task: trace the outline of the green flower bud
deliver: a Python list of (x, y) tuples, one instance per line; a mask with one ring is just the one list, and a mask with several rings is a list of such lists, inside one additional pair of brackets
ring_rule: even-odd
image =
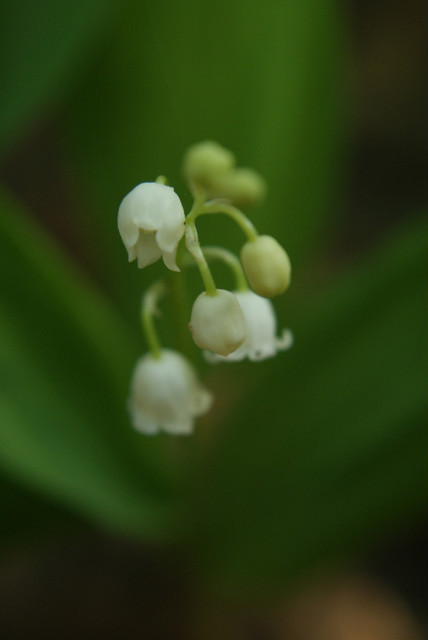
[(185, 154), (183, 162), (183, 172), (186, 179), (190, 182), (203, 187), (208, 188), (215, 179), (229, 171), (235, 166), (235, 157), (230, 151), (213, 141), (204, 141), (190, 147)]
[(246, 336), (246, 325), (242, 310), (236, 297), (229, 291), (218, 289), (216, 296), (209, 296), (204, 292), (197, 297), (193, 305), (189, 327), (196, 345), (220, 355), (227, 356), (238, 348), (243, 342)]
[(259, 295), (265, 297), (274, 297), (284, 292), (290, 284), (291, 268), (290, 262), (287, 254), (283, 248), (273, 237), (264, 235), (265, 236), (258, 236), (256, 240), (247, 242), (241, 249), (241, 260), (244, 271), (252, 289)]
[(254, 205), (260, 203), (264, 198), (266, 191), (266, 184), (264, 179), (255, 171), (249, 168), (236, 168), (218, 177), (213, 183), (210, 192), (213, 197), (225, 198), (231, 201), (235, 205), (244, 207)]

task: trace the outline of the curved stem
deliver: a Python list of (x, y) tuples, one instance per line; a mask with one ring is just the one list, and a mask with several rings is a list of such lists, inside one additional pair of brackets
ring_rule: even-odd
[(193, 257), (199, 269), (207, 295), (212, 296), (217, 295), (217, 288), (205, 257), (200, 246), (194, 220), (195, 220), (197, 214), (192, 216), (193, 211), (197, 209), (194, 207), (186, 220), (185, 239), (187, 249)]
[(155, 326), (153, 316), (159, 314), (157, 307), (157, 303), (162, 296), (166, 293), (166, 285), (162, 280), (156, 282), (147, 290), (143, 296), (141, 310), (141, 318), (142, 326), (149, 348), (154, 359), (160, 359), (161, 355), (161, 345)]
[(226, 263), (232, 270), (235, 276), (236, 290), (239, 291), (248, 291), (249, 287), (240, 262), (237, 256), (228, 250), (220, 247), (209, 246), (203, 248), (204, 255), (209, 259), (210, 258), (219, 259)]
[(203, 211), (204, 202), (205, 198), (205, 194), (201, 192), (196, 192), (194, 195), (194, 200), (192, 208), (188, 215), (186, 217), (186, 224), (194, 225), (196, 219)]
[(215, 200), (204, 203), (201, 207), (198, 215), (205, 214), (209, 214), (222, 213), (227, 215), (233, 219), (241, 228), (244, 233), (247, 237), (249, 241), (253, 241), (257, 239), (258, 233), (255, 227), (249, 219), (236, 207), (228, 203)]

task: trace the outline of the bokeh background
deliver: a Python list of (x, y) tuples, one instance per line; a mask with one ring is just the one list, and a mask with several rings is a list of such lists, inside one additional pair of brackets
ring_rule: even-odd
[[(95, 0), (26, 0), (1, 7), (0, 210), (0, 488), (1, 512), (0, 626), (4, 638), (285, 638), (289, 640), (384, 640), (423, 638), (426, 631), (426, 389), (426, 5), (421, 1), (220, 0), (216, 3)], [(296, 339), (292, 350), (269, 361), (209, 368), (194, 348), (172, 300), (158, 324), (166, 345), (179, 346), (192, 358), (216, 396), (215, 406), (190, 439), (145, 438), (131, 431), (125, 407), (130, 371), (145, 345), (139, 330), (138, 309), (141, 292), (163, 270), (160, 264), (140, 272), (128, 262), (116, 228), (117, 204), (134, 185), (165, 173), (188, 209), (192, 203), (180, 172), (181, 155), (190, 144), (212, 138), (235, 152), (239, 164), (253, 167), (269, 181), (266, 203), (249, 213), (260, 231), (277, 236), (293, 262), (293, 287), (275, 303), (280, 327), (289, 325)], [(238, 250), (243, 238), (228, 219), (201, 220), (200, 239)], [(178, 301), (185, 319), (200, 285), (190, 275), (187, 296)], [(217, 275), (229, 287), (226, 272)]]

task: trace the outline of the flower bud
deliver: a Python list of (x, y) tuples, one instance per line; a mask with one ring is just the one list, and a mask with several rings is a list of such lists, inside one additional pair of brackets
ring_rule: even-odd
[(219, 288), (216, 295), (210, 296), (204, 292), (199, 295), (193, 305), (189, 327), (196, 345), (202, 348), (224, 356), (228, 355), (237, 349), (243, 342), (246, 336), (246, 327), (243, 313), (237, 299), (231, 292)]
[(241, 249), (241, 260), (244, 271), (252, 289), (259, 295), (265, 297), (274, 297), (284, 292), (290, 284), (291, 268), (290, 262), (287, 254), (283, 248), (273, 237), (264, 235), (265, 236), (258, 236), (256, 240), (247, 242)]
[(264, 179), (255, 171), (249, 168), (237, 168), (218, 177), (213, 183), (210, 194), (214, 197), (226, 198), (236, 205), (245, 207), (260, 203), (264, 198), (266, 191), (266, 184)]
[(218, 177), (231, 170), (235, 164), (235, 157), (231, 152), (215, 142), (211, 141), (205, 141), (194, 145), (189, 148), (184, 157), (183, 166), (183, 172), (186, 179), (195, 184), (205, 188), (209, 188), (213, 181)]

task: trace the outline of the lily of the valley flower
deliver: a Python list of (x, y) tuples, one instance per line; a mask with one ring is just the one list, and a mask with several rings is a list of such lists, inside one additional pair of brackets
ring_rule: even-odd
[(203, 292), (198, 296), (193, 304), (189, 329), (197, 346), (221, 355), (226, 356), (235, 350), (243, 343), (246, 334), (245, 321), (242, 310), (236, 297), (229, 291), (218, 289), (216, 295), (209, 295)]
[(131, 381), (131, 394), (128, 405), (132, 423), (135, 429), (146, 434), (157, 434), (160, 430), (171, 434), (184, 435), (191, 434), (196, 417), (203, 415), (208, 411), (212, 403), (212, 395), (199, 381), (193, 367), (187, 359), (178, 352), (163, 348), (159, 358), (155, 358), (149, 353), (143, 356), (136, 364)]
[(139, 269), (156, 262), (161, 256), (168, 269), (179, 271), (176, 262), (176, 255), (178, 244), (184, 233), (185, 214), (180, 200), (173, 188), (166, 185), (150, 182), (146, 182), (136, 186), (121, 202), (118, 215), (118, 227), (123, 242), (128, 252), (129, 262), (137, 259)]
[(293, 339), (291, 333), (288, 329), (284, 329), (280, 337), (276, 337), (276, 319), (273, 306), (269, 299), (260, 296), (251, 291), (234, 292), (244, 314), (246, 326), (246, 337), (242, 345), (226, 357), (205, 351), (205, 357), (209, 362), (232, 361), (239, 361), (247, 358), (253, 361), (262, 360), (272, 357), (279, 351), (285, 350), (291, 347)]

